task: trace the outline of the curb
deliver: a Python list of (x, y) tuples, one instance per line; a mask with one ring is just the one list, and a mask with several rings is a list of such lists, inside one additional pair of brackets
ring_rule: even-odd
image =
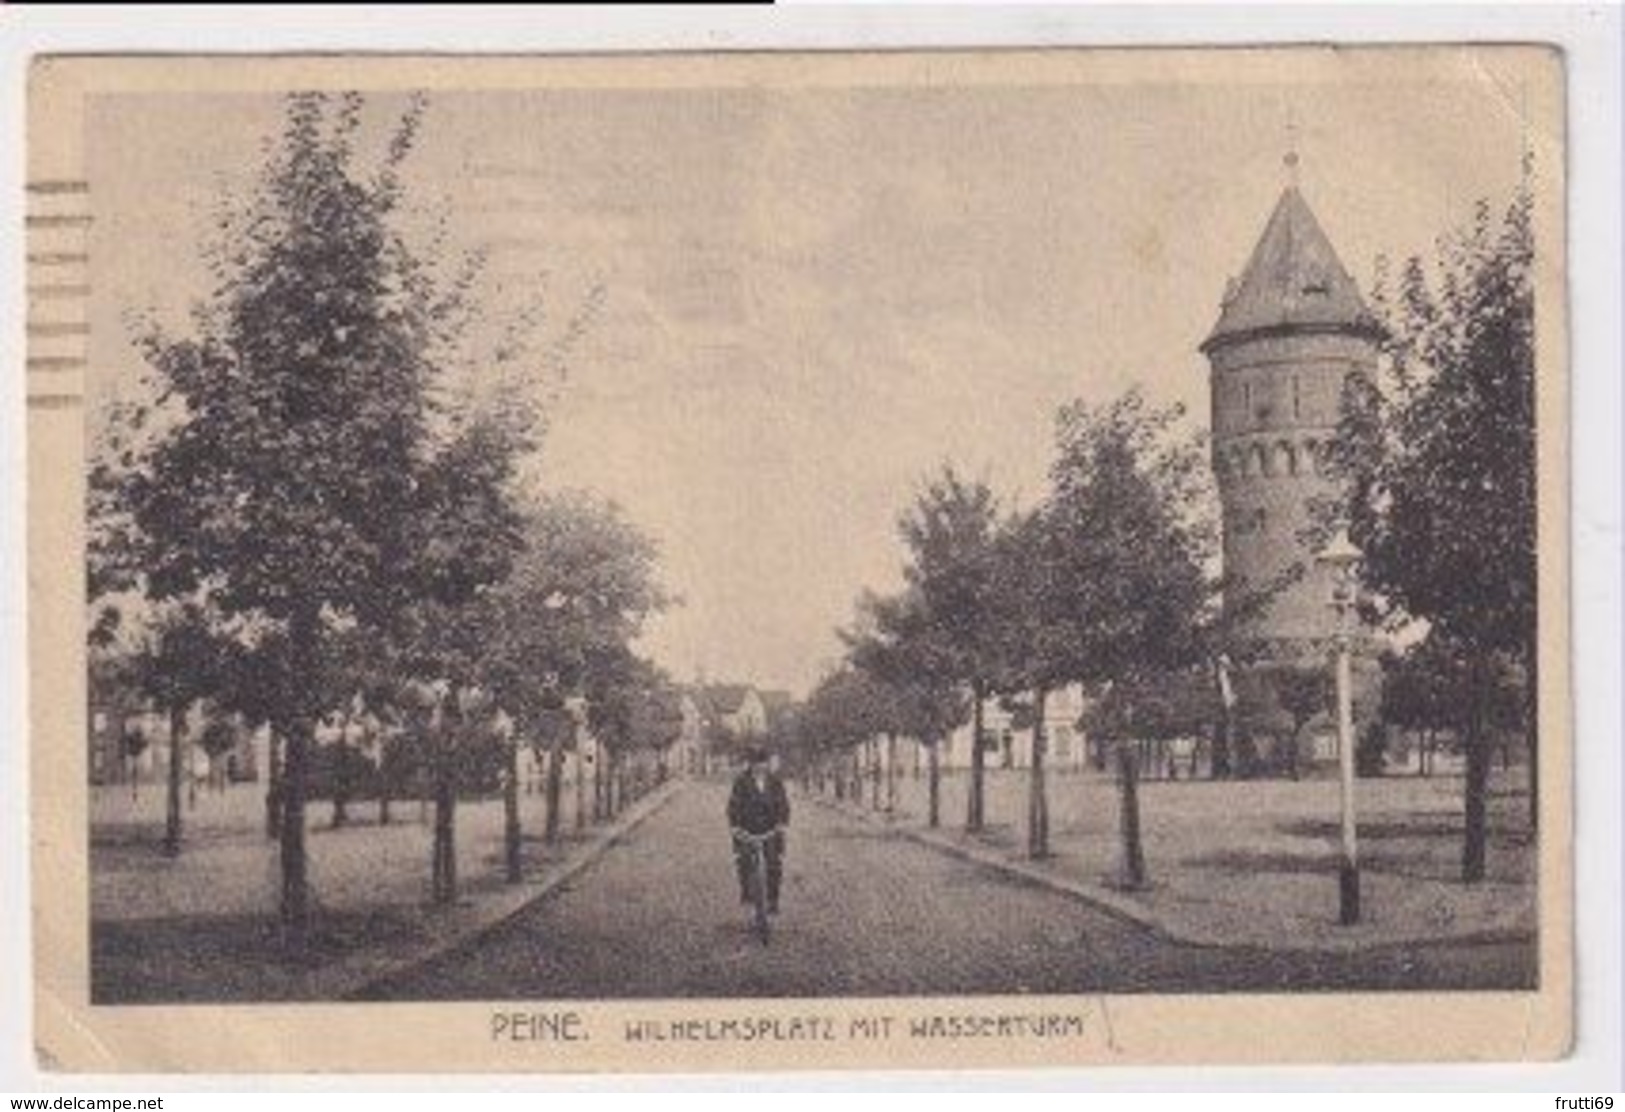
[(385, 955), (365, 952), (310, 972), (300, 979), (297, 989), (286, 999), (342, 1001), (355, 999), (368, 989), (447, 954), (509, 920), (578, 876), (635, 828), (658, 812), (676, 796), (683, 781), (674, 778), (637, 801), (613, 824), (600, 829), (555, 871), (539, 879), (504, 888), (459, 920), (444, 924), (440, 932), (401, 952)]
[(946, 835), (888, 819), (886, 814), (810, 794), (806, 797), (826, 808), (887, 829), (919, 844), (1075, 899), (1108, 916), (1172, 944), (1212, 950), (1265, 950), (1282, 953), (1325, 955), (1369, 953), (1403, 947), (1477, 945), (1532, 941), (1538, 936), (1532, 932), (1506, 929), (1493, 929), (1452, 936), (1421, 939), (1378, 940), (1330, 946), (1218, 940), (1173, 929), (1129, 901), (1106, 891), (1056, 874), (1031, 863), (1010, 858), (992, 848), (966, 844)]

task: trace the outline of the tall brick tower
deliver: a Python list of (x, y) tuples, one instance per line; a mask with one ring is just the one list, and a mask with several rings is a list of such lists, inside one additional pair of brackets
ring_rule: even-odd
[(1334, 632), (1330, 584), (1314, 562), (1312, 547), (1304, 535), (1311, 522), (1311, 504), (1338, 489), (1326, 472), (1329, 446), (1335, 436), (1344, 381), (1353, 370), (1374, 367), (1379, 330), (1354, 283), (1294, 182), (1282, 194), (1240, 278), (1230, 283), (1216, 326), (1199, 348), (1210, 362), (1213, 465), (1221, 498), (1225, 573), (1236, 585), (1226, 599), (1234, 607), (1252, 590), (1280, 584), (1268, 603), (1244, 620), (1243, 628), (1266, 643), (1270, 658), (1295, 658)]

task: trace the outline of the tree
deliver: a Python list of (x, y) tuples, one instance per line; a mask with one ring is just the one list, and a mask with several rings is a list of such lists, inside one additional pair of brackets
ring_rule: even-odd
[(1282, 706), (1276, 687), (1270, 680), (1270, 670), (1265, 667), (1254, 667), (1238, 674), (1233, 681), (1235, 704), (1229, 716), (1235, 730), (1233, 745), (1234, 775), (1247, 779), (1266, 774), (1272, 759), (1278, 760), (1284, 739), (1290, 736), (1294, 728), (1292, 718)]
[(1048, 795), (1045, 775), (1047, 704), (1050, 694), (1069, 680), (1075, 670), (1073, 617), (1064, 611), (1067, 587), (1061, 582), (1069, 556), (1062, 548), (1073, 539), (1057, 531), (1047, 505), (1016, 519), (997, 537), (993, 595), (998, 615), (993, 627), (998, 662), (993, 687), (1008, 699), (1019, 699), (1029, 693), (1031, 702), (1017, 702), (1018, 726), (1030, 729), (1028, 813), (1028, 855), (1036, 859), (1049, 855)]
[(491, 695), (493, 638), (503, 600), (501, 589), (524, 549), (523, 519), (513, 489), (517, 458), (528, 445), (527, 427), (509, 411), (472, 409), (454, 423), (452, 434), (419, 472), (420, 513), (414, 525), (414, 556), (406, 562), (397, 606), (378, 628), (399, 647), (393, 662), (435, 696), (436, 709), (430, 716), (430, 766), (434, 796), (433, 891), (436, 902), (451, 902), (456, 896), (455, 812), (459, 791), (492, 759), (491, 733), (499, 707)]
[(1316, 717), (1330, 712), (1335, 698), (1335, 692), (1328, 670), (1323, 667), (1280, 666), (1269, 671), (1267, 680), (1273, 689), (1277, 703), (1288, 719), (1290, 732), (1287, 741), (1285, 754), (1288, 774), (1294, 781), (1300, 777), (1299, 760), (1303, 729)]
[(941, 750), (952, 731), (964, 723), (967, 713), (966, 685), (961, 682), (962, 655), (958, 646), (950, 641), (945, 624), (934, 621), (919, 589), (909, 589), (893, 597), (866, 595), (860, 600), (857, 629), (845, 635), (852, 666), (884, 689), (886, 704), (885, 723), (893, 732), (921, 740), (928, 752), (928, 826), (940, 826)]
[(590, 656), (584, 680), (588, 726), (601, 742), (608, 767), (601, 771), (595, 810), (602, 817), (613, 817), (622, 803), (624, 763), (628, 754), (638, 749), (662, 747), (674, 734), (669, 709), (670, 681), (656, 666), (634, 654), (628, 644), (616, 644)]
[(1194, 666), (1177, 671), (1147, 673), (1136, 685), (1112, 683), (1085, 707), (1082, 724), (1090, 736), (1107, 745), (1141, 747), (1177, 739), (1201, 737), (1210, 729), (1218, 712), (1206, 666)]
[(190, 748), (186, 741), (187, 717), (191, 708), (223, 687), (224, 663), (233, 648), (220, 626), (219, 617), (196, 599), (185, 599), (149, 610), (131, 648), (130, 676), (137, 690), (147, 697), (166, 720), (169, 741), (166, 783), (166, 818), (163, 852), (170, 857), (180, 854), (183, 832), (181, 788)]
[(1538, 746), (1534, 740), (1537, 596), (1532, 192), (1527, 171), (1523, 183), (1499, 220), (1486, 200), (1479, 203), (1470, 225), (1441, 237), (1431, 268), (1414, 256), (1404, 266), (1396, 305), (1384, 295), (1376, 299), (1388, 333), (1382, 382), (1355, 376), (1346, 398), (1338, 463), (1351, 482), (1347, 511), (1352, 539), (1366, 552), (1365, 577), (1386, 619), (1420, 621), (1461, 651), (1465, 661), (1463, 743), (1467, 759), (1462, 877), (1470, 884), (1484, 877), (1489, 721), (1497, 657), (1512, 659), (1527, 674), (1531, 827), (1538, 813)]
[[(1460, 738), (1469, 724), (1470, 684), (1474, 681), (1471, 654), (1464, 647), (1452, 644), (1444, 634), (1433, 632), (1402, 654), (1386, 654), (1382, 660), (1381, 720), (1418, 735), (1422, 752), (1418, 772), (1425, 775), (1431, 770), (1431, 752), (1441, 731)], [(1500, 653), (1488, 665), (1481, 679), (1488, 685), (1478, 693), (1485, 703), (1479, 714), (1485, 729), (1504, 733), (1528, 730), (1526, 680), (1517, 661)]]
[(237, 742), (237, 735), (232, 723), (218, 716), (211, 716), (204, 725), (199, 738), (199, 745), (210, 761), (209, 767), (211, 786), (218, 790), (224, 788), (226, 771), (224, 763)]
[(801, 734), (804, 746), (820, 753), (826, 761), (833, 759), (841, 761), (862, 747), (866, 747), (895, 720), (892, 713), (892, 694), (871, 674), (853, 667), (849, 663), (822, 678), (809, 696), (801, 718)]
[(647, 618), (673, 602), (657, 580), (658, 549), (652, 540), (626, 519), (617, 505), (578, 491), (532, 493), (523, 499), (522, 546), (510, 575), (491, 603), (492, 618), (483, 628), (486, 679), (503, 708), (515, 718), (520, 733), (543, 741), (548, 755), (546, 789), (546, 840), (558, 838), (563, 754), (581, 741), (571, 706), (587, 695), (590, 681), (604, 695), (629, 666), (624, 658)]
[[(1212, 522), (1205, 515), (1204, 461), (1199, 444), (1173, 434), (1181, 409), (1150, 409), (1137, 391), (1104, 406), (1069, 405), (1059, 413), (1051, 495), (1044, 516), (1047, 554), (1042, 581), (1047, 646), (1055, 655), (1047, 677), (1113, 691), (1129, 724), (1156, 691), (1155, 677), (1201, 665), (1210, 652), (1209, 630), (1219, 587), (1205, 574), (1213, 544)], [(1133, 746), (1117, 746), (1128, 884), (1144, 884), (1143, 853), (1138, 841), (1137, 755)]]
[(985, 819), (983, 711), (996, 661), (994, 582), (996, 562), (994, 542), (1002, 527), (1000, 503), (986, 482), (966, 479), (946, 464), (924, 487), (898, 523), (910, 556), (904, 572), (906, 584), (915, 592), (921, 618), (939, 649), (940, 676), (950, 677), (970, 690), (972, 721), (971, 772), (967, 806), (966, 829), (974, 832), (983, 829)]
[(283, 125), (245, 205), (220, 213), (220, 237), (208, 251), (214, 292), (193, 311), (190, 335), (174, 335), (154, 323), (143, 326), (137, 340), (155, 374), (165, 428), (120, 492), (143, 539), (141, 564), (154, 599), (185, 598), (206, 585), (220, 611), (263, 628), (260, 667), (272, 669), (266, 714), (283, 747), (281, 807), (282, 919), (291, 942), (302, 943), (309, 920), (304, 815), (312, 733), (319, 716), (348, 696), (324, 668), (335, 640), (354, 626), (385, 629), (423, 581), (420, 552), (442, 563), (425, 541), (424, 522), (446, 518), (432, 503), (439, 452), (431, 396), (449, 364), (471, 275), (444, 288), (392, 224), (401, 197), (400, 168), (415, 144), (425, 104), (415, 97), (399, 118), (379, 163), (369, 171), (356, 152), (363, 98), (301, 92), (287, 98)]

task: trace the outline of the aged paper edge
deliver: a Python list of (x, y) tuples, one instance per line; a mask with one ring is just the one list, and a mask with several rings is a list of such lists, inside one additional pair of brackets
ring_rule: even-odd
[[(1376, 54), (1410, 53), (1417, 65), (1498, 84), (1508, 68), (1527, 67), (1541, 86), (1533, 138), (1541, 161), (1538, 392), (1542, 787), (1540, 864), (1540, 989), (1524, 993), (1431, 993), (633, 1001), (570, 1003), (598, 1038), (585, 1043), (500, 1045), (489, 1039), (489, 1017), (512, 1004), (90, 1006), (84, 644), (82, 379), (75, 373), (28, 377), (28, 536), (36, 1042), (43, 1067), (78, 1072), (333, 1072), (634, 1071), (868, 1068), (1018, 1068), (1115, 1064), (1229, 1064), (1540, 1060), (1564, 1056), (1572, 1043), (1573, 912), (1568, 460), (1569, 399), (1561, 59), (1555, 50), (1537, 47), (1302, 47), (940, 50), (887, 52), (580, 55), (547, 57), (328, 55), (39, 58), (29, 78), (28, 179), (81, 180), (84, 100), (97, 93), (261, 91), (291, 87), (472, 90), (554, 85), (583, 87), (838, 86), (849, 84), (968, 84), (1238, 80), (1237, 65), (1267, 66), (1270, 81), (1335, 81)], [(841, 1042), (818, 1046), (758, 1043), (692, 1044), (647, 1049), (614, 1041), (620, 1019), (791, 1017), (923, 1016), (1046, 1011), (1087, 1016), (1083, 1040)]]

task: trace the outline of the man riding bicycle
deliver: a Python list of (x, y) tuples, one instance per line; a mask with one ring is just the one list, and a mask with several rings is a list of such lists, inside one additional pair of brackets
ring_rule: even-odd
[(785, 834), (790, 818), (790, 806), (786, 790), (781, 780), (771, 769), (768, 755), (764, 749), (754, 748), (747, 753), (748, 766), (734, 781), (727, 808), (727, 816), (732, 834), (742, 903), (751, 903), (751, 850), (754, 839), (766, 839), (759, 843), (766, 860), (768, 912), (777, 915), (786, 838)]

